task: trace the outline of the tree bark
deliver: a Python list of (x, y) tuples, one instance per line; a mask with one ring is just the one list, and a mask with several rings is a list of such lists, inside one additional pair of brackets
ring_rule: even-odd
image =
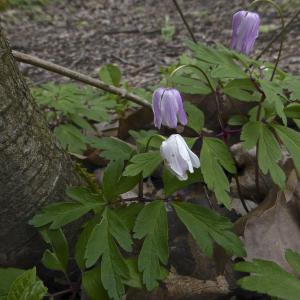
[(0, 267), (7, 266), (28, 267), (33, 263), (37, 262), (42, 250), (41, 243), (37, 230), (28, 225), (28, 222), (35, 213), (44, 206), (49, 203), (63, 200), (66, 187), (71, 184), (76, 185), (79, 181), (69, 157), (61, 148), (47, 127), (46, 122), (30, 94), (29, 90), (17, 67), (8, 44), (0, 28)]

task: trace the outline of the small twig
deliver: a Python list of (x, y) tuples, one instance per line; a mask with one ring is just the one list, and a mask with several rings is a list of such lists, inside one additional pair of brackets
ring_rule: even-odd
[(126, 65), (131, 65), (135, 67), (140, 67), (140, 66), (139, 64), (130, 62), (121, 57), (118, 56), (114, 54), (112, 54), (112, 57), (122, 63)]
[(246, 212), (249, 213), (249, 210), (247, 206), (244, 198), (242, 194), (239, 180), (237, 175), (234, 176), (236, 182), (237, 190), (242, 204)]
[(141, 173), (140, 177), (141, 177), (139, 181), (138, 188), (138, 196), (139, 202), (143, 202), (144, 198), (143, 197), (144, 193), (143, 192), (143, 177)]
[(255, 183), (256, 187), (257, 201), (259, 201), (260, 197), (260, 193), (259, 176), (259, 165), (258, 161), (259, 151), (259, 144), (257, 141), (256, 147), (255, 164)]
[(71, 288), (58, 292), (52, 294), (48, 294), (47, 297), (53, 298), (67, 294), (71, 293), (74, 291), (72, 290), (74, 289)]
[(177, 0), (173, 0), (173, 2), (178, 12), (179, 13), (182, 20), (192, 39), (196, 44), (197, 42), (197, 41), (193, 33), (193, 32), (190, 27), (178, 3)]
[(95, 87), (100, 89), (117, 95), (124, 99), (126, 99), (139, 105), (151, 108), (151, 104), (146, 100), (122, 88), (116, 87), (108, 84), (104, 82), (83, 74), (64, 67), (42, 59), (16, 51), (12, 51), (13, 56), (20, 62), (36, 66), (44, 69), (61, 75), (84, 83)]

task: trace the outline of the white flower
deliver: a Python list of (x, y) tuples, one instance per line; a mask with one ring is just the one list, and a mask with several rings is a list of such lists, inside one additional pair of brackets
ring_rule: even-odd
[(185, 141), (179, 134), (173, 134), (165, 141), (161, 144), (160, 151), (162, 157), (165, 161), (168, 167), (176, 176), (179, 180), (188, 180), (187, 171), (192, 173), (194, 172), (193, 168), (200, 168), (200, 161), (198, 157), (190, 150)]

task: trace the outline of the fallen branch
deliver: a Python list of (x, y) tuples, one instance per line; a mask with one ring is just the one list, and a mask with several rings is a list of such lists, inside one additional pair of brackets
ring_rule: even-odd
[(16, 60), (20, 62), (36, 66), (44, 69), (61, 75), (84, 83), (95, 87), (100, 89), (117, 95), (123, 98), (140, 105), (151, 108), (151, 104), (146, 100), (134, 94), (127, 91), (127, 90), (110, 85), (102, 81), (95, 79), (91, 77), (72, 70), (34, 56), (26, 54), (16, 51), (11, 51)]

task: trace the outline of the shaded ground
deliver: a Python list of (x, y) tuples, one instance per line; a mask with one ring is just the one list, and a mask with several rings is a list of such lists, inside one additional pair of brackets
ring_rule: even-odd
[[(189, 36), (171, 0), (102, 0), (49, 0), (49, 4), (42, 7), (34, 7), (9, 10), (1, 14), (1, 24), (5, 29), (11, 44), (14, 49), (46, 59), (93, 76), (97, 76), (97, 70), (102, 63), (118, 63), (126, 79), (134, 86), (143, 86), (159, 82), (160, 67), (165, 67), (185, 51), (183, 41)], [(179, 1), (188, 20), (192, 27), (197, 39), (208, 43), (219, 42), (228, 45), (230, 40), (231, 24), (231, 16), (237, 10), (245, 7), (249, 1), (235, 0), (230, 1), (226, 0), (187, 0)], [(289, 32), (282, 60), (280, 66), (295, 73), (300, 73), (300, 17)], [(268, 31), (262, 34), (257, 42), (257, 50), (262, 48), (275, 32), (269, 29), (280, 24), (277, 15), (271, 7), (263, 6), (260, 10), (262, 17), (262, 23)], [(58, 76), (34, 67), (23, 65), (22, 70), (36, 83), (40, 83), (50, 80), (62, 80)], [(162, 39), (161, 30), (167, 15), (176, 27), (176, 33), (171, 42), (166, 42)], [(290, 16), (300, 4), (300, 0), (286, 0), (278, 2), (283, 3), (294, 2), (286, 11), (286, 17)], [(275, 59), (277, 53), (273, 50), (266, 55)]]

